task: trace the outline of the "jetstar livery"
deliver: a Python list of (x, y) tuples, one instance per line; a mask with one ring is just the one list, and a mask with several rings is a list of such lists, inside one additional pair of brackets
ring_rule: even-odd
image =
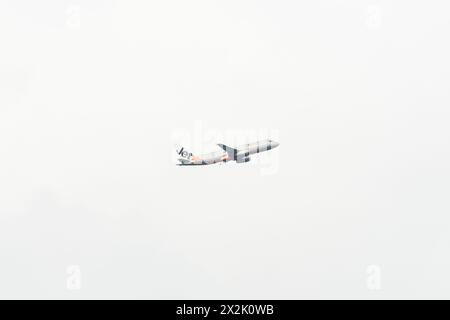
[(273, 149), (280, 145), (279, 143), (272, 140), (263, 140), (256, 142), (247, 144), (233, 148), (227, 146), (223, 144), (217, 144), (223, 151), (214, 152), (201, 155), (194, 155), (182, 147), (180, 150), (176, 150), (177, 154), (182, 158), (177, 159), (180, 163), (176, 164), (181, 166), (188, 165), (206, 165), (223, 162), (234, 161), (238, 163), (244, 163), (250, 161), (250, 155)]

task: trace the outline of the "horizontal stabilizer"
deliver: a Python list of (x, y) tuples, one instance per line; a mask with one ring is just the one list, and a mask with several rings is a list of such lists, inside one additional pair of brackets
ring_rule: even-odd
[(191, 161), (185, 159), (179, 158), (178, 161), (182, 162), (180, 163), (186, 165), (187, 164), (191, 164)]

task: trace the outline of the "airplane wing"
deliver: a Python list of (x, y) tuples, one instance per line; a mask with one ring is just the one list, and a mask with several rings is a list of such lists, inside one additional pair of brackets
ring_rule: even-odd
[(234, 148), (229, 147), (223, 144), (216, 144), (221, 148), (228, 154), (229, 158), (235, 160), (237, 158), (238, 150)]

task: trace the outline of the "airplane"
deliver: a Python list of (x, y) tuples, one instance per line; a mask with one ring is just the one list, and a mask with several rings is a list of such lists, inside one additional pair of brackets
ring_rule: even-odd
[(179, 150), (175, 150), (181, 158), (177, 159), (180, 163), (176, 164), (180, 166), (203, 165), (207, 165), (232, 161), (236, 161), (236, 163), (244, 163), (250, 161), (250, 155), (270, 150), (279, 146), (278, 142), (271, 140), (263, 140), (243, 145), (234, 148), (221, 144), (216, 144), (223, 150), (221, 151), (200, 155), (194, 155), (183, 147)]

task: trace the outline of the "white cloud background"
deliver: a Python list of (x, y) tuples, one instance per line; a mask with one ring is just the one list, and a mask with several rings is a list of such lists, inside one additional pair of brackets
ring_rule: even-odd
[[(449, 298), (449, 178), (450, 62), (448, 3), (444, 1), (318, 1), (301, 3), (297, 1), (21, 1), (3, 0), (0, 11), (0, 298), (11, 298)], [(193, 129), (198, 120), (205, 130), (268, 129), (279, 133), (280, 148), (270, 152), (280, 159), (275, 175), (262, 175), (257, 166), (233, 164), (184, 169), (171, 164), (173, 132)], [(81, 266), (81, 290), (71, 291), (66, 288), (66, 269), (70, 264)], [(377, 264), (382, 270), (380, 291), (368, 290), (366, 267)]]

